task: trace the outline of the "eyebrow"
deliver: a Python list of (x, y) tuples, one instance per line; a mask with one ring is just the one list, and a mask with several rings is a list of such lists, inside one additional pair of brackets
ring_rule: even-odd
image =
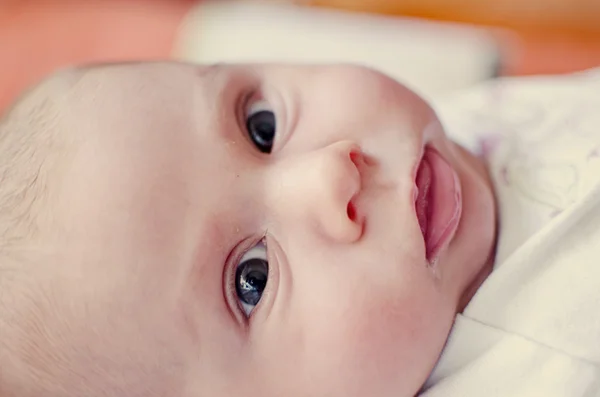
[(197, 72), (199, 76), (205, 79), (213, 79), (219, 76), (224, 70), (228, 68), (227, 65), (221, 62), (217, 62), (212, 64), (206, 65)]
[(206, 103), (212, 113), (210, 117), (214, 123), (212, 133), (220, 139), (222, 143), (229, 144), (239, 141), (243, 137), (239, 132), (239, 109), (243, 102), (243, 98), (248, 92), (254, 90), (249, 88), (253, 81), (250, 74), (246, 73), (242, 70), (238, 69), (236, 65), (221, 63), (214, 64), (205, 66), (197, 71), (197, 76), (205, 82), (206, 89), (201, 92), (202, 101), (206, 101)]

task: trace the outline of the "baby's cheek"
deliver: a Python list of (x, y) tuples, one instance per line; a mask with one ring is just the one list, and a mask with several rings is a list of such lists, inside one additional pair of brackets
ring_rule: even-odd
[(354, 396), (376, 395), (381, 396), (411, 396), (416, 393), (428, 376), (442, 349), (451, 321), (451, 315), (434, 307), (440, 304), (436, 295), (424, 294), (423, 298), (409, 293), (399, 299), (397, 290), (381, 288), (354, 299), (350, 302), (330, 306), (319, 315), (320, 321), (306, 319), (299, 329), (303, 329), (303, 349), (301, 353), (307, 377), (316, 388), (321, 380), (320, 388), (313, 391), (320, 396), (326, 391), (337, 395)]
[(421, 361), (422, 357), (418, 347), (423, 344), (423, 328), (419, 318), (415, 318), (415, 311), (408, 305), (389, 299), (383, 298), (376, 303), (375, 299), (362, 305), (355, 305), (351, 316), (341, 319), (340, 327), (332, 331), (327, 339), (339, 341), (333, 356), (338, 356), (338, 362), (333, 363), (332, 369), (341, 368), (344, 378), (340, 382), (348, 386), (354, 384), (351, 390), (360, 390), (360, 395), (365, 395), (392, 396), (402, 396), (406, 392), (412, 392), (420, 386), (420, 373), (424, 370)]

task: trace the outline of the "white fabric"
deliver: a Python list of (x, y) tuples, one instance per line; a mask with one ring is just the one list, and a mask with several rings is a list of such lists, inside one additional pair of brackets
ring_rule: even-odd
[(197, 3), (184, 19), (174, 43), (174, 58), (200, 63), (231, 62), (235, 63), (256, 62), (328, 63), (350, 62), (362, 64), (384, 72), (409, 85), (423, 96), (430, 97), (473, 85), (487, 79), (496, 71), (500, 55), (495, 39), (487, 30), (461, 25), (406, 18), (343, 12), (314, 7), (298, 7), (278, 1), (243, 1), (205, 0)]
[(525, 78), (501, 80), (439, 102), (436, 107), (451, 136), (468, 147), (483, 154), (488, 161), (499, 200), (500, 235), (495, 268), (466, 309), (457, 319), (440, 361), (423, 389), (422, 397), (443, 397), (600, 397), (600, 69), (570, 76)]

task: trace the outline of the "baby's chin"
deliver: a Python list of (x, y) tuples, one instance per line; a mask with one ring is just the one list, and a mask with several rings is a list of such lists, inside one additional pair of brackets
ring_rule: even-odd
[(456, 284), (458, 301), (457, 312), (462, 312), (480, 287), (492, 271), (493, 267), (497, 236), (497, 214), (495, 194), (491, 176), (484, 160), (458, 144), (448, 141), (449, 149), (454, 154), (456, 167), (461, 169), (460, 174), (463, 196), (463, 210), (461, 222), (456, 237), (456, 256), (451, 259), (454, 263), (453, 270), (455, 274), (451, 282)]
[(450, 144), (452, 145), (454, 150), (468, 166), (472, 170), (473, 170), (485, 185), (493, 192), (493, 185), (491, 177), (485, 161), (481, 156), (476, 155), (465, 148), (459, 144), (449, 140)]

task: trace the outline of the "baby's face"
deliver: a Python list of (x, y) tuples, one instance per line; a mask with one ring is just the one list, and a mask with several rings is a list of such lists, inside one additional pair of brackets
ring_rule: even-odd
[(16, 302), (28, 339), (14, 344), (48, 390), (47, 395), (61, 395), (61, 387), (93, 396), (88, 387), (115, 396), (233, 396), (248, 393), (264, 396), (408, 396), (416, 394), (437, 361), (461, 302), (481, 274), (494, 244), (494, 206), (490, 184), (475, 159), (446, 139), (433, 111), (417, 95), (385, 76), (357, 67), (196, 66), (160, 63), (107, 66), (62, 74), (54, 94), (63, 101), (63, 114), (56, 119), (68, 140), (60, 184), (52, 187), (39, 256), (44, 258), (23, 281)]

